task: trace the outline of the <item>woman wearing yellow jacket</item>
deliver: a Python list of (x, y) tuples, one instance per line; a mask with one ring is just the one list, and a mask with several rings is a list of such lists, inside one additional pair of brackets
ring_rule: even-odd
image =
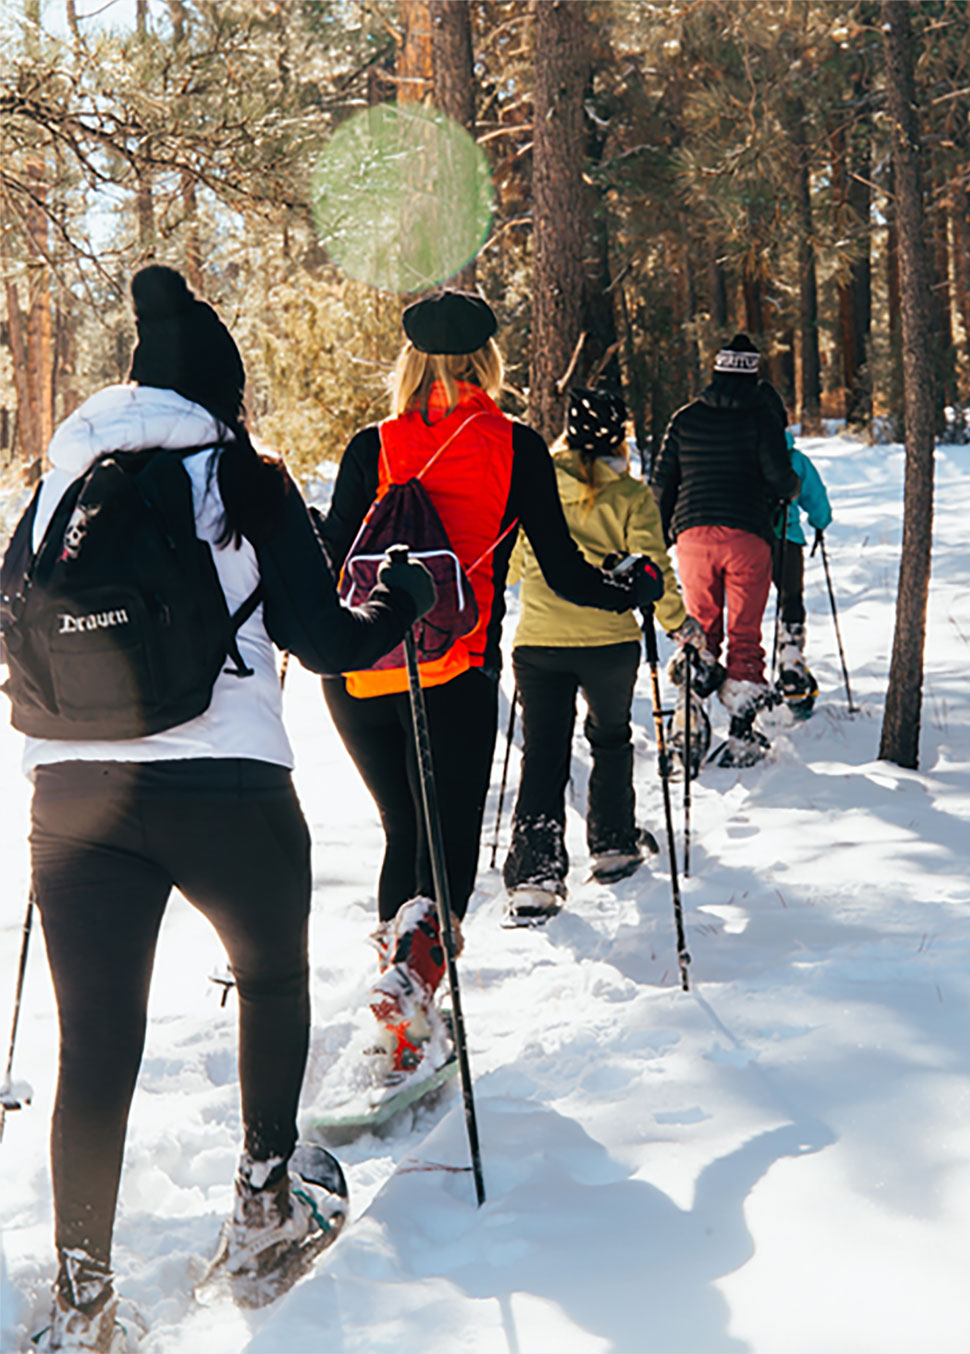
[[(573, 605), (549, 589), (527, 540), (521, 538), (511, 559), (509, 583), (521, 580), (521, 615), (514, 642), (513, 666), (521, 708), (524, 750), (511, 847), (502, 872), (510, 894), (508, 920), (515, 924), (534, 924), (557, 911), (566, 895), (565, 790), (568, 779), (577, 690), (582, 690), (589, 709), (584, 728), (593, 755), (588, 790), (587, 839), (594, 875), (607, 882), (632, 873), (641, 862), (640, 834), (635, 821), (631, 708), (640, 655), (641, 635), (635, 616)], [(663, 572), (665, 590), (654, 611), (664, 630), (681, 643), (703, 643), (701, 628), (687, 615), (665, 547), (658, 509), (648, 485), (630, 475), (625, 443), (626, 410), (622, 400), (603, 391), (571, 390), (566, 431), (552, 452), (559, 492), (569, 531), (589, 562), (600, 566), (607, 557), (646, 552)]]

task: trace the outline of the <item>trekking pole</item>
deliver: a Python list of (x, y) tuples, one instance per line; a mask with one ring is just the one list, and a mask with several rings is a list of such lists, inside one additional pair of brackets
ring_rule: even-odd
[[(33, 891), (29, 895), (23, 928), (18, 973), (16, 983), (9, 1051), (3, 1084), (0, 1088), (0, 1141), (2, 1141), (6, 1112), (21, 1109), (24, 1102), (14, 1095), (11, 1082), (14, 1053), (27, 962), (29, 941), (32, 925), (34, 905)], [(29, 1095), (25, 1102), (29, 1103)]]
[(652, 702), (665, 815), (678, 960), (682, 989), (689, 992), (688, 969), (690, 958), (687, 948), (678, 878), (676, 854), (669, 788), (669, 773), (665, 743), (658, 668), (658, 656), (653, 607), (649, 606), (642, 610), (642, 625), (646, 652), (651, 678)]
[(858, 712), (858, 708), (853, 705), (847, 667), (841, 638), (836, 605), (824, 541), (824, 534), (822, 530), (816, 529), (815, 538), (811, 553), (815, 554), (816, 549), (820, 547), (826, 582), (844, 680), (847, 694), (848, 710), (850, 714)]
[(692, 703), (692, 681), (693, 649), (691, 644), (684, 645), (685, 671), (684, 683), (685, 699), (684, 752), (684, 877), (690, 877), (690, 829), (692, 762), (691, 731)]
[(778, 576), (776, 588), (776, 604), (771, 666), (771, 684), (774, 685), (779, 642), (780, 620), (783, 607), (783, 592), (785, 584), (785, 573), (788, 521), (788, 502), (781, 502), (781, 533), (779, 539), (779, 561)]
[[(424, 814), (429, 847), (437, 908), (452, 1004), (453, 1029), (461, 1083), (467, 1132), (478, 1205), (484, 1204), (485, 1194), (477, 1126), (454, 947), (449, 886), (445, 866), (444, 847), (432, 760), (426, 707), (421, 686), (413, 630), (409, 628), (404, 637), (413, 728), (420, 776)], [(398, 545), (388, 548), (387, 558), (404, 562), (408, 560), (408, 546)]]
[(495, 868), (499, 841), (500, 824), (506, 788), (510, 756), (514, 732), (516, 704), (518, 697), (517, 687), (514, 687), (510, 707), (508, 727), (506, 734), (506, 743), (493, 839), (491, 846), (490, 868)]

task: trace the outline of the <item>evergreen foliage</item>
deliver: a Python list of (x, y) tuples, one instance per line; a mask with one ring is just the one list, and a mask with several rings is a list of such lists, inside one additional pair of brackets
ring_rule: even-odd
[[(421, 9), (439, 24), (448, 7), (407, 0), (139, 0), (131, 29), (80, 15), (69, 1), (63, 29), (37, 0), (12, 0), (3, 9), (4, 68), (0, 80), (0, 246), (6, 321), (0, 334), (0, 456), (37, 466), (50, 428), (92, 389), (126, 374), (132, 334), (125, 289), (129, 274), (149, 256), (179, 267), (223, 313), (245, 352), (253, 429), (307, 475), (323, 457), (337, 456), (353, 430), (385, 413), (384, 382), (398, 345), (401, 298), (346, 279), (316, 235), (311, 210), (313, 165), (332, 131), (367, 105), (456, 88), (456, 71), (433, 71), (446, 45), (417, 42)], [(856, 425), (898, 431), (903, 421), (899, 282), (879, 9), (871, 0), (641, 0), (582, 0), (588, 67), (581, 111), (584, 136), (569, 171), (581, 185), (582, 298), (576, 332), (559, 336), (570, 355), (585, 332), (570, 380), (621, 383), (646, 462), (671, 412), (704, 382), (713, 353), (727, 333), (746, 328), (762, 348), (793, 418), (846, 417)], [(491, 166), (496, 213), (473, 275), (498, 312), (509, 369), (508, 408), (521, 416), (530, 405), (535, 240), (556, 223), (537, 219), (533, 187), (535, 90), (552, 57), (535, 46), (536, 6), (524, 0), (470, 0), (475, 135)], [(965, 0), (929, 0), (910, 8), (933, 289), (938, 433), (962, 438), (970, 395), (970, 28)]]

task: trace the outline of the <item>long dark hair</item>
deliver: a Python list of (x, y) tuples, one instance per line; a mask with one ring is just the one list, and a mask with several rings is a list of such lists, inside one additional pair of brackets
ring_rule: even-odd
[(239, 419), (223, 425), (231, 440), (226, 439), (213, 463), (218, 485), (224, 508), (224, 521), (216, 540), (217, 546), (224, 547), (231, 543), (238, 549), (244, 537), (255, 546), (277, 522), (282, 514), (285, 496), (293, 487), (281, 461), (258, 453), (252, 443), (244, 423)]

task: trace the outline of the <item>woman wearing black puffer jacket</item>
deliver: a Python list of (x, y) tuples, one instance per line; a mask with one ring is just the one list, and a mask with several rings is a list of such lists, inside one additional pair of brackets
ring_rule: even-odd
[[(768, 696), (760, 629), (771, 582), (773, 521), (779, 500), (789, 501), (799, 490), (783, 431), (758, 382), (759, 353), (747, 335), (739, 334), (716, 356), (711, 383), (690, 403), (674, 414), (668, 426), (651, 478), (668, 544), (676, 541), (678, 569), (687, 609), (704, 627), (710, 657), (717, 662), (727, 629), (726, 677), (717, 693), (732, 717), (730, 734), (720, 764), (745, 765), (762, 757), (768, 742), (752, 725)], [(720, 674), (704, 674), (712, 691)]]

